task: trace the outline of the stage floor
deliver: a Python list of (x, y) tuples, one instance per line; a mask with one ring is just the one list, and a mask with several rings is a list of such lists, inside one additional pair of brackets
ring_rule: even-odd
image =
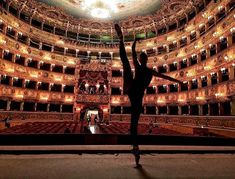
[[(96, 153), (103, 154), (131, 154), (132, 145), (41, 145), (29, 146), (31, 145), (22, 146), (16, 145), (18, 146), (0, 146), (0, 154), (57, 154), (98, 154)], [(139, 145), (142, 154), (226, 154), (235, 154), (235, 146), (191, 146), (171, 145)]]
[(231, 154), (150, 154), (142, 155), (141, 160), (142, 168), (138, 169), (134, 168), (134, 160), (132, 154), (96, 154), (70, 155), (58, 155), (53, 154), (49, 155), (0, 155), (0, 178), (7, 179), (23, 179), (28, 178), (39, 179), (44, 178), (71, 179), (69, 178), (96, 179), (125, 179), (129, 178), (131, 179), (140, 178), (144, 179), (165, 178), (217, 178), (219, 179), (224, 178), (235, 178), (235, 155)]

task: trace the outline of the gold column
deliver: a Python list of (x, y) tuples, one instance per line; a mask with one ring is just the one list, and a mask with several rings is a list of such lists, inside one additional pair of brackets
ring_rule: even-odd
[(20, 105), (20, 111), (23, 111), (24, 107), (24, 102), (21, 102)]
[(182, 107), (178, 105), (178, 115), (182, 115)]
[(230, 100), (231, 111), (231, 115), (235, 115), (235, 97), (232, 97), (231, 102)]
[(11, 101), (7, 101), (7, 111), (10, 111)]

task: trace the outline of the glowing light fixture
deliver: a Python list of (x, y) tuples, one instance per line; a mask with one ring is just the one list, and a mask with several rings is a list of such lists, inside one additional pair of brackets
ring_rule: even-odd
[(17, 94), (13, 97), (18, 98), (23, 98), (24, 97), (23, 94)]
[(197, 99), (195, 100), (205, 100), (205, 97), (201, 96), (199, 96), (195, 98)]
[(84, 10), (88, 10), (92, 17), (99, 18), (107, 18), (111, 17), (112, 12), (113, 13), (117, 13), (118, 12), (118, 8), (117, 5), (116, 0), (111, 1), (109, 0), (84, 0), (82, 4), (82, 9)]
[(215, 96), (218, 97), (222, 97), (226, 95), (223, 93), (216, 93)]

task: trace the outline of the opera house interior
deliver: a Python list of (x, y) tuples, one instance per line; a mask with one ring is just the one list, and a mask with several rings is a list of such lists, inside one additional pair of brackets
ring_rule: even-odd
[[(146, 53), (148, 58), (147, 67), (158, 72), (183, 82), (179, 84), (154, 76), (144, 93), (143, 102), (138, 127), (139, 143), (143, 145), (204, 145), (235, 146), (235, 20), (235, 0), (148, 0), (90, 0), (0, 0), (0, 145), (103, 145), (130, 145), (130, 138), (131, 104), (123, 86), (123, 79), (124, 73), (119, 50), (119, 39), (115, 29), (115, 24), (119, 24), (123, 33), (125, 48), (131, 67), (131, 72), (135, 74), (132, 56), (132, 44), (137, 37), (136, 50), (138, 54), (142, 52)], [(13, 151), (0, 150), (0, 153), (18, 153)]]
[(123, 67), (120, 59), (119, 48), (119, 40), (114, 27), (117, 22), (120, 26), (124, 36), (125, 47), (133, 75), (135, 71), (132, 58), (131, 48), (135, 38), (140, 39), (136, 46), (137, 53), (145, 52), (148, 57), (148, 67), (160, 73), (182, 81), (182, 85), (158, 77), (154, 77), (144, 93), (143, 104), (138, 127), (138, 133), (142, 144), (174, 143), (181, 144), (205, 144), (211, 140), (220, 145), (234, 145), (235, 129), (235, 2), (231, 0), (150, 0), (84, 0), (0, 0), (0, 141), (1, 145), (34, 144), (112, 144), (129, 144), (129, 139), (131, 112), (131, 106), (127, 95), (123, 89)]

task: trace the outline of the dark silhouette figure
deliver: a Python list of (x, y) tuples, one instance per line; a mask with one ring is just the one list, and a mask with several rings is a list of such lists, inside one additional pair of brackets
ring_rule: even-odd
[(132, 46), (132, 55), (135, 72), (134, 79), (131, 69), (127, 56), (124, 44), (123, 36), (122, 31), (119, 25), (115, 23), (115, 28), (118, 36), (120, 40), (120, 57), (123, 65), (123, 69), (124, 93), (128, 95), (131, 105), (131, 117), (130, 132), (132, 141), (133, 149), (133, 154), (135, 155), (136, 165), (140, 166), (139, 162), (140, 156), (137, 137), (137, 131), (138, 123), (140, 115), (142, 108), (142, 101), (144, 94), (145, 89), (147, 88), (151, 81), (153, 76), (156, 76), (164, 79), (173, 81), (179, 83), (183, 83), (180, 81), (175, 79), (157, 72), (154, 70), (147, 67), (147, 63), (148, 59), (146, 53), (142, 52), (139, 57), (139, 61), (138, 62), (137, 56), (136, 49), (135, 51), (136, 43), (137, 39), (136, 38)]

